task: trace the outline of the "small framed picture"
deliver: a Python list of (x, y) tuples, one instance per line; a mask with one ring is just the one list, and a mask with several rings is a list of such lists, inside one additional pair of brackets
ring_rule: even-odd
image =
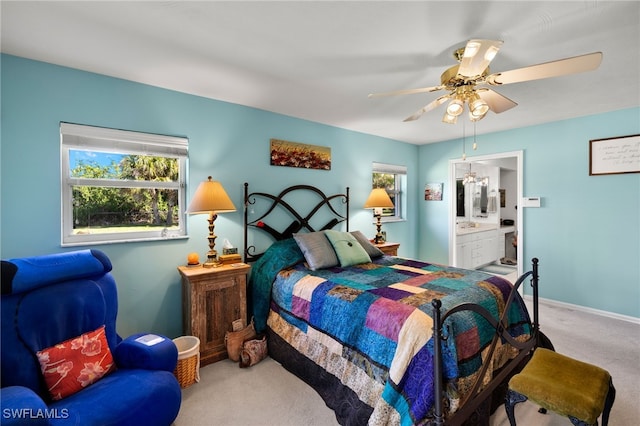
[(443, 193), (443, 183), (428, 183), (425, 187), (425, 201), (442, 201)]

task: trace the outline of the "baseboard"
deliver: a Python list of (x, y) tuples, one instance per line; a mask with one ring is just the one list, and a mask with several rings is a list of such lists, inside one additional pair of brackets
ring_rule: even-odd
[[(620, 320), (629, 322), (640, 325), (640, 318), (620, 314), (596, 309), (573, 304), (543, 298), (539, 298), (539, 302), (546, 305), (574, 310), (592, 314), (601, 316)], [(532, 295), (525, 295), (524, 298), (531, 302), (532, 302)]]

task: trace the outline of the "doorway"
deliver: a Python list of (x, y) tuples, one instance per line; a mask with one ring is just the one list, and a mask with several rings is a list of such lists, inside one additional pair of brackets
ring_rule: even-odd
[[(514, 235), (517, 235), (515, 250), (516, 269), (518, 277), (523, 274), (525, 261), (523, 257), (523, 231), (524, 227), (522, 206), (523, 190), (523, 151), (512, 151), (449, 161), (449, 186), (450, 190), (449, 225), (449, 257), (451, 265), (471, 269), (483, 266), (495, 256), (496, 261), (503, 257), (510, 259), (509, 250)], [(485, 246), (490, 248), (487, 253), (480, 253), (469, 262), (468, 255), (461, 248), (472, 232), (477, 239), (482, 235), (488, 235)], [(489, 203), (497, 203), (496, 209), (487, 211), (482, 204), (486, 199), (485, 193), (489, 194)], [(462, 177), (461, 173), (466, 176), (473, 175), (472, 183)], [(482, 243), (476, 243), (476, 252), (482, 250)], [(514, 225), (508, 225), (511, 219)], [(507, 233), (515, 230), (516, 234)], [(503, 225), (505, 218), (507, 225)], [(505, 256), (499, 256), (505, 252)]]

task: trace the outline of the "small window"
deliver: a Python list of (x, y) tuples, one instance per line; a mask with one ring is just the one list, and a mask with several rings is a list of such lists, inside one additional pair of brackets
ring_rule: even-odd
[(404, 219), (403, 212), (403, 189), (406, 185), (406, 178), (407, 170), (405, 166), (401, 166), (379, 163), (373, 163), (372, 170), (372, 188), (385, 188), (395, 206), (392, 208), (387, 208), (383, 209), (382, 216), (383, 221), (401, 220)]
[(185, 180), (188, 140), (184, 138), (126, 131), (65, 123), (61, 124), (62, 246), (75, 245), (161, 239), (186, 236), (185, 221)]

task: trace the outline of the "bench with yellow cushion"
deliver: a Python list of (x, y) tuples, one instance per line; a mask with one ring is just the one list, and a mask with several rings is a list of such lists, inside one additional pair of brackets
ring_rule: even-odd
[(566, 356), (544, 348), (538, 348), (530, 360), (520, 373), (511, 378), (505, 406), (511, 426), (515, 426), (514, 405), (528, 399), (544, 408), (552, 411), (562, 416), (567, 416), (574, 425), (598, 425), (597, 419), (602, 413), (602, 425), (607, 426), (609, 414), (615, 398), (615, 391), (610, 374), (602, 368), (576, 360)]

